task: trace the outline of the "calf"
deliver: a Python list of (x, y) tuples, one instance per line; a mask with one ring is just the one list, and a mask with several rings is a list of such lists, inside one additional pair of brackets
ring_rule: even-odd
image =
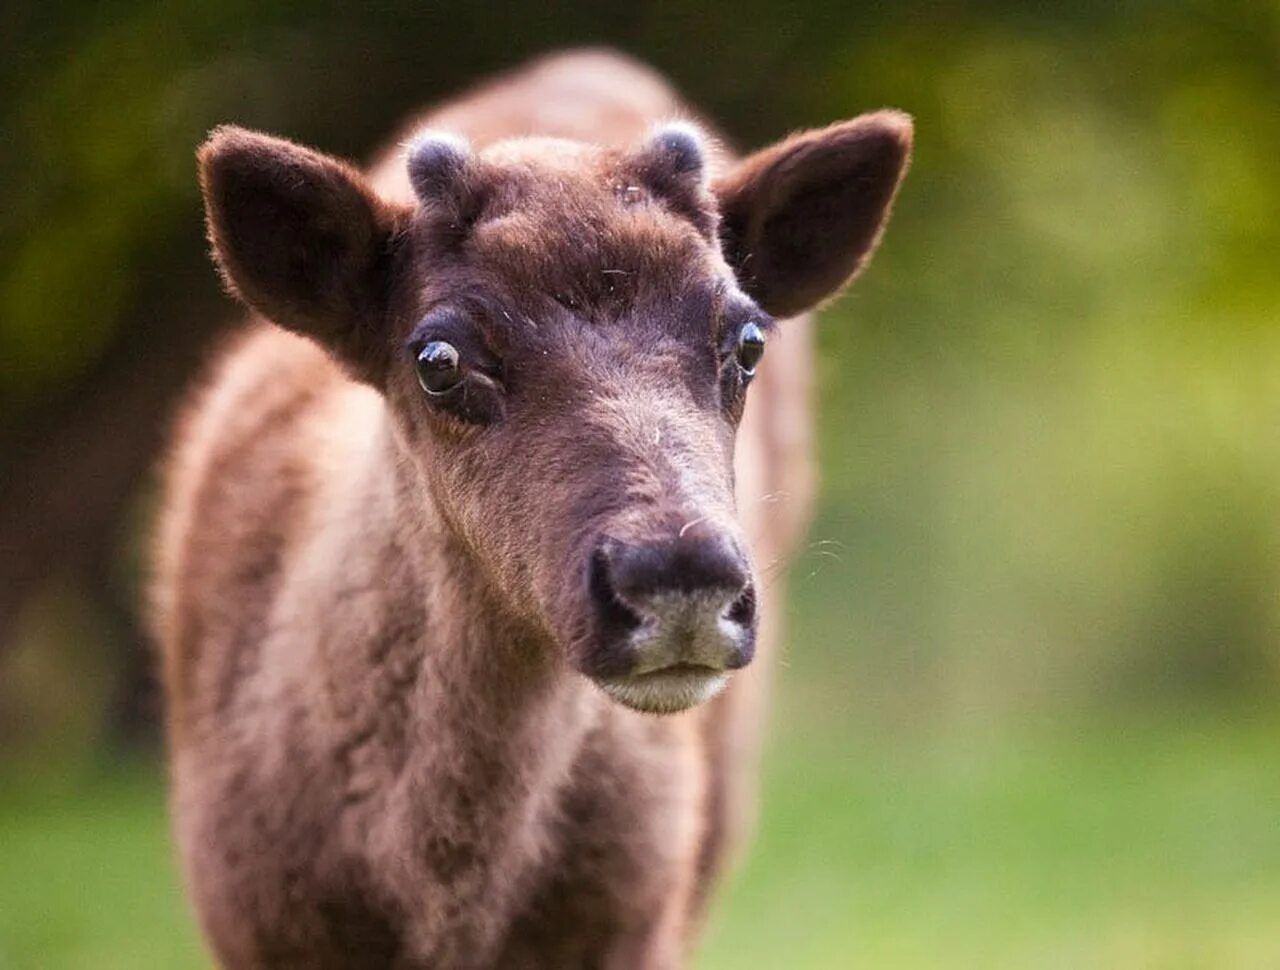
[(904, 115), (885, 111), (791, 137), (740, 162), (719, 149), (656, 75), (618, 55), (585, 51), (544, 60), (425, 117), (369, 174), (292, 143), (234, 128), (218, 128), (198, 153), (212, 252), (230, 290), (259, 316), (224, 355), (183, 419), (170, 464), (157, 544), (155, 611), (167, 692), (173, 814), (185, 873), (206, 938), (225, 967), (668, 968), (682, 966), (727, 846), (748, 806), (767, 655), (775, 631), (778, 584), (762, 584), (752, 564), (778, 561), (804, 526), (808, 499), (809, 325), (796, 316), (839, 290), (874, 248), (907, 162), (912, 126)]

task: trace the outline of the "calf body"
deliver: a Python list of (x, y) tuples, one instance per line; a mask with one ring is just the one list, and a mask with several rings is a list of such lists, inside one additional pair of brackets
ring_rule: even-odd
[(231, 289), (262, 316), (227, 350), (185, 415), (171, 462), (156, 551), (156, 622), (164, 660), (175, 829), (199, 921), (225, 967), (681, 967), (725, 852), (746, 815), (780, 582), (759, 583), (752, 562), (775, 566), (804, 527), (809, 495), (809, 323), (797, 314), (842, 286), (871, 252), (905, 165), (911, 127), (890, 111), (798, 136), (737, 163), (689, 124), (653, 126), (688, 113), (648, 70), (611, 54), (583, 52), (545, 60), (428, 115), (366, 175), (295, 145), (233, 129), (217, 131), (200, 155), (213, 249)]

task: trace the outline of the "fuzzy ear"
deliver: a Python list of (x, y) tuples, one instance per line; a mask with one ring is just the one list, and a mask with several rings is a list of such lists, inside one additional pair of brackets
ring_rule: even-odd
[(862, 268), (878, 241), (908, 163), (912, 138), (912, 122), (906, 114), (883, 110), (824, 128), (794, 135), (747, 158), (715, 185), (721, 216), (721, 236), (724, 252), (745, 290), (769, 312), (779, 317), (794, 316), (835, 294)]
[(348, 164), (280, 139), (229, 126), (216, 129), (197, 154), (212, 252), (231, 293), (279, 325), (314, 338), (334, 353), (356, 376), (371, 379), (381, 347), (370, 332), (380, 321), (387, 297), (389, 252), (395, 224), (394, 212), (377, 198), (361, 174)]

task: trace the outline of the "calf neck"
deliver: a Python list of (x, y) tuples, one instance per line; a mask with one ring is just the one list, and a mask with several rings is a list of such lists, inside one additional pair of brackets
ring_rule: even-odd
[(884, 111), (799, 135), (738, 161), (716, 143), (652, 72), (618, 56), (591, 51), (546, 59), (425, 116), (367, 173), (293, 143), (230, 127), (216, 130), (199, 153), (212, 252), (230, 290), (256, 314), (184, 414), (170, 464), (156, 550), (156, 620), (166, 676), (174, 821), (188, 885), (206, 938), (225, 967), (680, 967), (727, 847), (746, 812), (779, 584), (761, 585), (756, 565), (780, 561), (804, 525), (808, 500), (808, 309), (841, 289), (874, 249), (907, 161), (911, 130), (905, 115)]

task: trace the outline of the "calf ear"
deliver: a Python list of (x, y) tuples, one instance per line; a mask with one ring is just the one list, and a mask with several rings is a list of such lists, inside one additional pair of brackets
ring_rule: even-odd
[(793, 316), (837, 293), (862, 268), (877, 243), (909, 159), (913, 126), (907, 114), (884, 110), (814, 131), (796, 134), (747, 158), (715, 185), (721, 213), (721, 236), (725, 254), (744, 288), (761, 306), (776, 316)]
[(358, 171), (342, 162), (280, 139), (229, 126), (216, 129), (198, 152), (201, 183), (213, 256), (231, 292), (275, 323), (320, 341), (357, 377), (373, 379), (382, 350), (376, 328), (385, 309), (388, 286), (388, 257), (395, 226), (394, 211), (379, 200)]

